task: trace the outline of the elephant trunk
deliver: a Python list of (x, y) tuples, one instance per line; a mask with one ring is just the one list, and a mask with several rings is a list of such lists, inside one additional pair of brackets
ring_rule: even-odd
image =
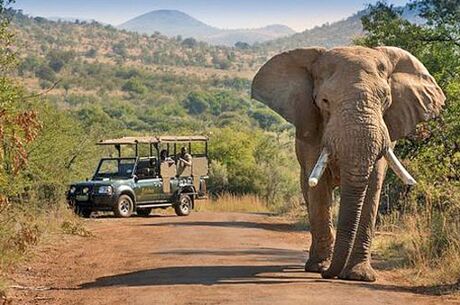
[(346, 119), (340, 126), (342, 131), (339, 136), (329, 137), (327, 145), (337, 161), (340, 169), (341, 191), (341, 195), (336, 240), (334, 247), (332, 260), (329, 269), (323, 272), (323, 277), (328, 278), (338, 276), (346, 264), (351, 252), (358, 227), (362, 209), (370, 176), (376, 162), (383, 154), (389, 142), (388, 134), (381, 115), (379, 116), (379, 111), (370, 109), (359, 112), (355, 110), (353, 111), (342, 111), (342, 117)]

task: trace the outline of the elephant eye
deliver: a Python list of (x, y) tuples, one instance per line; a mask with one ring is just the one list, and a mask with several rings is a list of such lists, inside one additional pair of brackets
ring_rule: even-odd
[(329, 102), (330, 101), (326, 99), (322, 99), (322, 101), (324, 104), (328, 104)]

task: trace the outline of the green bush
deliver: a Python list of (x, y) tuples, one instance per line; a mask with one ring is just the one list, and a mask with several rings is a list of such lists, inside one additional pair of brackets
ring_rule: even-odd
[(47, 81), (52, 82), (56, 81), (56, 75), (53, 69), (45, 65), (43, 65), (39, 67), (35, 73), (37, 77), (43, 80)]
[(142, 94), (146, 93), (147, 89), (143, 83), (142, 82), (142, 81), (136, 78), (132, 78), (134, 79), (130, 79), (122, 86), (122, 90), (125, 91), (132, 93), (141, 94)]

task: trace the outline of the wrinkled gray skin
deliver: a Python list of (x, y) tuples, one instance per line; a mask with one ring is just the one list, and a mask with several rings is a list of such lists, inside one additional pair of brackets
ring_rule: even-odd
[[(338, 278), (352, 280), (375, 281), (375, 273), (370, 264), (370, 251), (381, 188), (386, 171), (386, 162), (383, 156), (384, 151), (396, 141), (411, 132), (417, 123), (438, 114), (445, 100), (444, 94), (424, 66), (414, 57), (402, 49), (391, 47), (382, 47), (374, 49), (361, 47), (345, 47), (328, 50), (321, 48), (298, 49), (277, 55), (267, 62), (259, 71), (253, 80), (252, 96), (272, 108), (296, 127), (296, 154), (301, 167), (301, 186), (308, 207), (312, 238), (309, 258), (305, 266), (305, 271), (320, 272), (324, 278)], [(323, 147), (331, 153), (330, 161), (324, 174), (315, 188), (308, 187), (308, 177)], [(337, 185), (341, 191), (338, 225), (334, 244), (331, 213), (332, 191)]]

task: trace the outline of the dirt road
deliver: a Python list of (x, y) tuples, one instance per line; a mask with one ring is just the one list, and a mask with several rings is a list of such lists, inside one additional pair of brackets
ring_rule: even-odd
[(44, 248), (34, 260), (20, 269), (13, 278), (18, 285), (25, 286), (27, 290), (14, 289), (13, 304), (206, 304), (267, 304), (271, 305), (296, 304), (368, 304), (454, 304), (456, 300), (446, 297), (438, 297), (418, 294), (390, 280), (387, 272), (380, 272), (379, 282), (373, 284), (332, 280), (324, 280), (317, 274), (304, 272), (302, 268), (307, 256), (309, 233), (296, 231), (286, 220), (258, 214), (220, 213), (194, 213), (188, 217), (165, 216), (135, 217), (128, 219), (102, 218), (88, 220), (88, 226), (94, 233), (94, 237), (88, 238), (65, 236), (58, 246)]

